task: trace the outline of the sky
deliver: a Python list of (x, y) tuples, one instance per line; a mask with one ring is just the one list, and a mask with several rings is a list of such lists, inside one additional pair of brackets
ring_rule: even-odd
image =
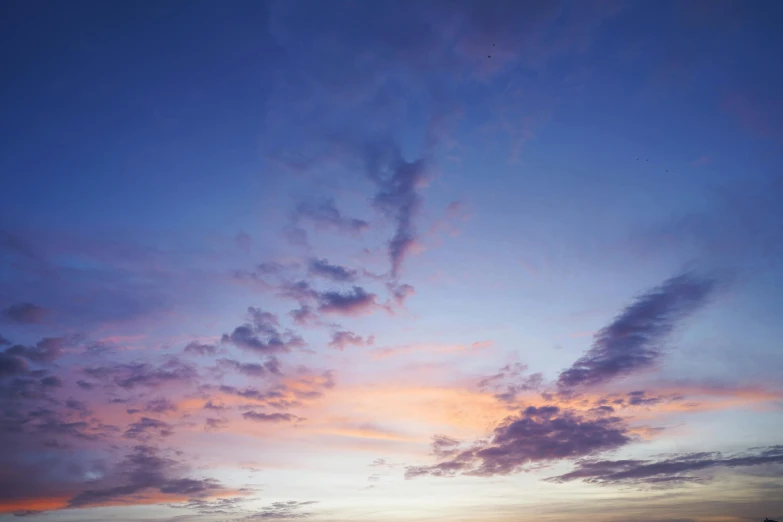
[(736, 522), (783, 518), (783, 288), (783, 67), (783, 4), (774, 0), (546, 1), (386, 0), (180, 1), (7, 0), (2, 5), (3, 116), (0, 131), (0, 519), (58, 522), (221, 522), (299, 519), (315, 522), (510, 522), (539, 521)]

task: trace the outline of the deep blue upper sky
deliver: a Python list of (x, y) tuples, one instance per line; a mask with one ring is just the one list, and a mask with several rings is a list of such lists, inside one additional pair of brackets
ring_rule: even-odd
[(750, 521), (783, 516), (782, 423), (783, 195), (783, 3), (771, 0), (607, 1), (492, 0), (137, 1), (5, 1), (0, 8), (2, 116), (0, 134), (0, 516), (19, 514), (42, 520), (261, 520), (308, 517), (320, 520), (568, 520), (577, 509), (584, 520)]

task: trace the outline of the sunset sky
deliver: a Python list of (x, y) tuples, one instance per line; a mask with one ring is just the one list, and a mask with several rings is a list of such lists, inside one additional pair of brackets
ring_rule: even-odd
[(315, 522), (756, 522), (783, 517), (783, 31), (783, 1), (481, 1), (7, 0), (0, 7), (3, 115), (0, 124), (0, 519), (57, 522), (221, 522), (299, 519)]

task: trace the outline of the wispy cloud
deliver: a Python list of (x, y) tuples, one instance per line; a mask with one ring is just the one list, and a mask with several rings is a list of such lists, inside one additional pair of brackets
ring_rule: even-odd
[(680, 323), (708, 301), (717, 285), (715, 280), (688, 273), (669, 279), (657, 287), (640, 296), (609, 324), (596, 334), (594, 342), (589, 351), (559, 376), (558, 383), (561, 387), (588, 386), (604, 383), (616, 378), (652, 368), (663, 352), (665, 339)]

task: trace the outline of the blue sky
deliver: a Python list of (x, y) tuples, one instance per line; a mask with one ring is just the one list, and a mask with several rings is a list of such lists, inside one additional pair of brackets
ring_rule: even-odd
[(647, 2), (492, 2), (463, 1), (107, 2), (7, 2), (2, 17), (3, 98), (0, 227), (0, 491), (0, 517), (26, 516), (33, 520), (401, 520), (543, 520), (748, 521), (782, 517), (781, 374), (781, 143), (780, 5), (773, 1)]

